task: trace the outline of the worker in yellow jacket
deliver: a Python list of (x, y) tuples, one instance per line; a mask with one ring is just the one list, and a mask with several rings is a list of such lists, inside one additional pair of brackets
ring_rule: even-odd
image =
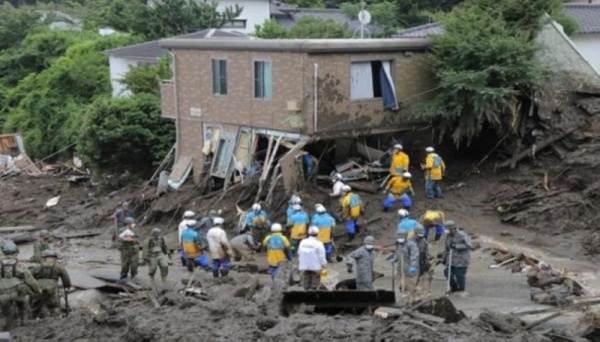
[(341, 200), (342, 214), (346, 221), (346, 229), (349, 241), (352, 241), (358, 232), (358, 219), (362, 212), (362, 201), (359, 195), (352, 192), (351, 186), (345, 185), (342, 189), (342, 196)]
[(292, 259), (290, 242), (282, 233), (282, 226), (278, 223), (273, 223), (271, 226), (271, 234), (265, 237), (263, 244), (267, 251), (267, 260), (269, 267), (269, 273), (274, 280), (278, 272), (280, 263), (286, 260), (291, 261)]
[(409, 162), (410, 164), (409, 156), (403, 151), (403, 147), (400, 143), (393, 146), (391, 158), (390, 171), (390, 177), (397, 176), (401, 176), (405, 172), (409, 172)]
[(383, 193), (387, 195), (383, 202), (383, 211), (386, 212), (393, 206), (396, 201), (399, 201), (402, 205), (405, 210), (410, 210), (412, 203), (410, 196), (414, 195), (414, 191), (412, 187), (411, 180), (412, 176), (409, 172), (405, 172), (400, 176), (394, 176), (389, 180), (387, 185), (383, 192)]
[(438, 210), (427, 210), (421, 218), (421, 222), (424, 228), (424, 237), (427, 241), (430, 229), (435, 229), (435, 235), (434, 242), (437, 242), (445, 232), (444, 221), (445, 223), (445, 215), (442, 211)]
[(426, 194), (427, 198), (431, 199), (438, 198), (443, 198), (442, 190), (440, 184), (441, 181), (445, 173), (446, 166), (443, 160), (440, 156), (436, 154), (433, 147), (427, 147), (426, 150), (427, 154), (426, 158), (425, 163), (422, 167), (425, 171), (426, 189)]

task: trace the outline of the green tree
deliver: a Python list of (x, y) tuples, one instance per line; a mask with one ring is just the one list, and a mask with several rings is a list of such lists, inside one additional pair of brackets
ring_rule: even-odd
[(243, 8), (238, 6), (229, 6), (222, 11), (217, 11), (217, 3), (209, 2), (201, 2), (193, 0), (164, 0), (155, 2), (151, 7), (140, 1), (124, 0), (115, 0), (108, 8), (104, 9), (102, 16), (106, 24), (118, 30), (144, 36), (147, 40), (151, 40), (184, 34), (208, 28), (217, 28), (238, 17)]
[(39, 25), (40, 14), (23, 9), (17, 9), (6, 3), (4, 4), (0, 4), (0, 51), (15, 46)]
[(257, 25), (255, 29), (255, 35), (260, 38), (269, 39), (283, 39), (287, 38), (296, 39), (323, 39), (346, 38), (350, 37), (350, 33), (345, 25), (341, 25), (330, 19), (321, 19), (309, 16), (304, 16), (288, 29), (283, 27), (273, 20), (268, 20), (262, 25)]
[(514, 124), (520, 118), (519, 103), (541, 85), (543, 72), (534, 55), (539, 50), (533, 40), (541, 25), (543, 14), (562, 10), (559, 0), (509, 0), (505, 1), (483, 0), (471, 0), (455, 8), (449, 14), (439, 14), (435, 17), (445, 26), (446, 34), (433, 38), (433, 46), (431, 52), (431, 62), (434, 73), (439, 82), (441, 89), (434, 100), (417, 106), (413, 112), (415, 116), (424, 119), (435, 121), (441, 137), (450, 133), (456, 145), (470, 143), (483, 129), (491, 128), (499, 135), (514, 133)]
[(136, 67), (129, 70), (121, 81), (134, 95), (144, 93), (153, 94), (160, 97), (160, 82), (163, 80), (170, 79), (172, 74), (171, 65), (171, 60), (168, 56), (163, 58), (155, 65), (147, 65), (140, 67)]
[[(389, 36), (396, 32), (398, 28), (402, 26), (398, 16), (398, 5), (393, 1), (383, 1), (379, 2), (373, 3), (367, 8), (372, 17), (372, 24), (383, 28), (383, 36)], [(361, 7), (360, 3), (341, 3), (340, 8), (350, 19), (356, 19)]]
[(151, 171), (154, 164), (162, 159), (173, 145), (175, 136), (175, 128), (172, 121), (161, 117), (160, 99), (154, 94), (140, 94), (129, 98), (112, 99), (108, 97), (100, 97), (86, 108), (83, 118), (81, 130), (77, 136), (77, 150), (88, 163), (95, 169), (107, 172), (120, 172), (127, 170), (136, 175), (145, 176)]

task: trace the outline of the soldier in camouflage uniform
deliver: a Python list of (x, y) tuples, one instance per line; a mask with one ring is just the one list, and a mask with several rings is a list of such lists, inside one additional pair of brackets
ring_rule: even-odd
[(2, 315), (5, 319), (4, 331), (9, 331), (12, 327), (14, 320), (15, 310), (15, 306), (19, 309), (20, 313), (21, 322), (23, 322), (25, 314), (29, 311), (29, 296), (40, 292), (37, 281), (32, 276), (28, 269), (24, 267), (19, 263), (17, 258), (18, 252), (17, 246), (12, 242), (6, 242), (2, 249), (5, 256), (0, 261), (0, 306)]
[(167, 258), (168, 250), (164, 239), (161, 235), (161, 230), (158, 228), (153, 228), (151, 232), (152, 235), (148, 242), (147, 256), (148, 260), (149, 270), (149, 275), (152, 281), (153, 280), (158, 266), (160, 269), (161, 277), (162, 281), (166, 281), (166, 278), (168, 274), (168, 256)]
[(52, 246), (50, 242), (50, 236), (47, 230), (40, 231), (38, 240), (34, 242), (33, 249), (33, 256), (30, 260), (30, 262), (35, 263), (42, 263), (42, 252), (46, 250), (52, 249)]
[(41, 292), (42, 293), (34, 297), (34, 304), (33, 309), (34, 317), (42, 316), (42, 311), (46, 308), (50, 316), (54, 315), (54, 310), (59, 307), (58, 281), (59, 277), (64, 288), (71, 288), (71, 283), (70, 278), (65, 268), (61, 265), (57, 263), (57, 255), (55, 251), (51, 250), (45, 250), (42, 254), (43, 262), (39, 265), (35, 266), (32, 271), (33, 276), (38, 282)]
[(419, 260), (419, 250), (417, 245), (413, 239), (408, 239), (408, 232), (404, 230), (400, 230), (397, 234), (396, 259), (398, 263), (398, 274), (403, 275), (402, 279), (405, 283), (400, 285), (400, 290), (403, 291), (403, 295), (408, 295), (410, 304), (416, 300), (416, 282), (418, 274)]
[(128, 272), (133, 279), (137, 274), (137, 270), (139, 258), (139, 247), (138, 236), (134, 229), (135, 229), (135, 223), (133, 219), (129, 217), (125, 219), (127, 226), (121, 229), (118, 236), (120, 245), (119, 248), (121, 255), (121, 270), (120, 279), (122, 280), (127, 278)]
[(357, 290), (362, 291), (374, 291), (373, 282), (373, 263), (375, 255), (374, 246), (374, 238), (371, 236), (367, 236), (364, 240), (364, 245), (351, 253), (347, 257), (346, 264), (348, 273), (353, 273), (353, 262), (356, 262), (357, 266), (357, 273), (356, 280)]

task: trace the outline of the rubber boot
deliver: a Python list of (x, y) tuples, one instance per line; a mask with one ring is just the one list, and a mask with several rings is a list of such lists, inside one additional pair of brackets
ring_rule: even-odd
[(213, 270), (213, 277), (215, 278), (219, 278), (219, 270)]
[(222, 277), (224, 277), (228, 276), (229, 270), (220, 270), (220, 273)]

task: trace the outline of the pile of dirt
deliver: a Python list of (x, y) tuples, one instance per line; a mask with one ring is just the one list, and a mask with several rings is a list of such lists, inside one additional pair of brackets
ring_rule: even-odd
[[(539, 94), (537, 112), (525, 121), (523, 143), (519, 145), (512, 157), (496, 166), (501, 167), (515, 166), (519, 160), (528, 160), (528, 163), (521, 162), (515, 172), (509, 174), (489, 193), (488, 200), (499, 213), (503, 222), (511, 223), (552, 234), (558, 234), (582, 230), (597, 229), (596, 223), (600, 213), (600, 181), (597, 176), (600, 165), (600, 92), (592, 93), (583, 93), (559, 90), (549, 91)], [(591, 254), (600, 253), (600, 238), (585, 241), (583, 245), (586, 251)], [(534, 149), (536, 156), (531, 156)]]

